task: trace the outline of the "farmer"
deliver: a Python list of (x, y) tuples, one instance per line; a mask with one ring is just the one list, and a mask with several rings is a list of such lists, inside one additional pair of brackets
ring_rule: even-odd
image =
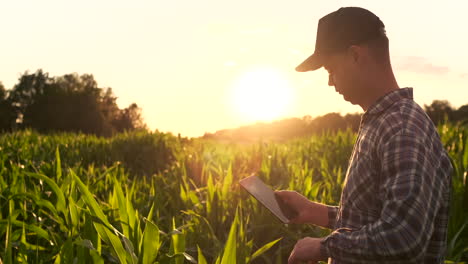
[(312, 71), (324, 67), (329, 73), (328, 83), (349, 102), (361, 106), (364, 112), (361, 121), (357, 140), (350, 158), (340, 202), (338, 208), (310, 201), (295, 191), (277, 191), (277, 196), (298, 212), (298, 216), (290, 220), (291, 223), (302, 224), (308, 223), (330, 228), (334, 231), (325, 238), (303, 238), (297, 242), (290, 255), (288, 263), (312, 263), (328, 259), (329, 263), (419, 263), (443, 263), (446, 244), (452, 166), (434, 125), (418, 104), (413, 101), (413, 88), (399, 88), (391, 67), (388, 41), (383, 23), (376, 15), (365, 9), (347, 6), (329, 14), (319, 20), (314, 54), (295, 69), (301, 72)]

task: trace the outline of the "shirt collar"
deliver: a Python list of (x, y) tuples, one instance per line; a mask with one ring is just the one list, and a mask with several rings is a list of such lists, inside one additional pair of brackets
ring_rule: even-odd
[(379, 113), (385, 110), (396, 102), (402, 99), (413, 99), (413, 88), (403, 88), (390, 92), (383, 96), (379, 98), (376, 102), (371, 105), (365, 113), (365, 114), (370, 115), (378, 114)]

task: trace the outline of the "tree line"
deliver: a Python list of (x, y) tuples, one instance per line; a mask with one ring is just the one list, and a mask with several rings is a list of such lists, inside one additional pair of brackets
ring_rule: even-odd
[(11, 89), (7, 90), (0, 81), (0, 131), (12, 131), (20, 129), (30, 128), (42, 133), (55, 132), (79, 132), (101, 136), (110, 136), (119, 132), (138, 129), (146, 129), (146, 125), (142, 120), (141, 110), (135, 102), (120, 110), (116, 102), (117, 98), (111, 88), (100, 88), (92, 74), (79, 75), (74, 73), (56, 77), (52, 77), (41, 69), (33, 73), (26, 72), (20, 76), (18, 83)]
[[(0, 131), (14, 131), (20, 129), (30, 128), (42, 133), (57, 132), (79, 132), (101, 136), (110, 136), (119, 132), (140, 129), (148, 129), (143, 121), (140, 107), (134, 102), (124, 109), (119, 108), (116, 102), (117, 98), (111, 88), (100, 88), (92, 74), (79, 75), (74, 73), (56, 77), (52, 77), (41, 69), (33, 73), (26, 72), (20, 76), (18, 82), (8, 91), (0, 81)], [(330, 113), (325, 115), (313, 118), (309, 116), (281, 120), (270, 123), (259, 123), (234, 129), (221, 130), (212, 134), (207, 133), (202, 137), (206, 138), (248, 141), (260, 138), (271, 139), (288, 139), (328, 131), (332, 132), (349, 128), (354, 131), (358, 130), (362, 114), (348, 114), (343, 116), (338, 113)], [(429, 105), (424, 105), (424, 109), (435, 124), (446, 121), (468, 123), (468, 104), (462, 106), (457, 109), (451, 106), (447, 100), (435, 100)]]
[(468, 124), (468, 103), (458, 108), (452, 107), (450, 103), (446, 100), (435, 100), (429, 105), (424, 105), (424, 109), (429, 116), (435, 124), (439, 124), (439, 123), (448, 121), (455, 123), (460, 122), (464, 124)]
[[(319, 133), (330, 132), (336, 132), (340, 130), (350, 129), (357, 132), (359, 128), (362, 114), (357, 113), (342, 115), (338, 113), (330, 113), (313, 118), (309, 115), (302, 118), (290, 118), (268, 123), (264, 123), (260, 122), (252, 125), (243, 126), (238, 128), (221, 130), (214, 133), (205, 133), (204, 138), (222, 140), (246, 142), (254, 141), (259, 139), (274, 140), (286, 140), (296, 137), (301, 137)], [(458, 108), (453, 108), (447, 100), (435, 100), (429, 105), (423, 105), (425, 111), (431, 119), (435, 125), (444, 122), (468, 124), (468, 104), (462, 106)]]

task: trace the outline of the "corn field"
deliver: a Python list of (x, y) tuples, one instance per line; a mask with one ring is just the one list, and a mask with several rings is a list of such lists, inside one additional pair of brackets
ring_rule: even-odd
[[(168, 263), (172, 264), (193, 263), (239, 264), (254, 263), (284, 263), (297, 240), (306, 236), (319, 237), (327, 235), (330, 231), (313, 226), (283, 225), (236, 184), (240, 179), (255, 173), (275, 189), (295, 190), (312, 200), (333, 205), (338, 204), (349, 157), (357, 135), (349, 130), (280, 142), (262, 141), (246, 144), (179, 138), (169, 134), (144, 132), (123, 133), (111, 138), (102, 138), (79, 134), (61, 134), (43, 135), (28, 130), (0, 135), (0, 263)], [(447, 264), (468, 261), (468, 127), (446, 123), (439, 126), (439, 132), (454, 165), (452, 205), (448, 235)]]

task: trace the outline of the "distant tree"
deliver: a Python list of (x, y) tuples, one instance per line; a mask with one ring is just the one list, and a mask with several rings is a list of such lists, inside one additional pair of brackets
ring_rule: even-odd
[(454, 110), (450, 104), (447, 100), (435, 100), (430, 104), (432, 105), (424, 105), (424, 109), (433, 122), (436, 124), (446, 120), (453, 121), (453, 112)]
[(32, 74), (26, 73), (21, 76), (19, 82), (13, 89), (11, 93), (11, 100), (16, 110), (22, 127), (28, 127), (36, 129), (41, 132), (64, 131), (78, 131), (86, 133), (93, 133), (99, 135), (111, 134), (103, 130), (103, 125), (104, 119), (100, 111), (97, 99), (100, 90), (91, 75), (85, 75), (69, 74), (56, 78), (50, 78), (47, 74), (39, 70)]
[(312, 123), (311, 122), (313, 128), (312, 129), (316, 132), (320, 132), (328, 130), (329, 131), (336, 131), (342, 129), (346, 129), (346, 124), (344, 121), (342, 116), (338, 113), (329, 113), (322, 116), (315, 118)]
[(127, 131), (131, 130), (140, 129), (146, 129), (146, 125), (143, 122), (141, 115), (141, 110), (135, 102), (128, 107), (124, 109), (120, 110), (117, 116), (112, 122), (113, 127), (119, 132)]
[(353, 113), (355, 114), (346, 114), (344, 117), (344, 122), (346, 123), (346, 127), (353, 129), (351, 130), (357, 132), (359, 128), (361, 120), (362, 115), (357, 113)]
[(335, 132), (339, 130), (350, 128), (354, 131), (358, 130), (361, 118), (361, 114), (348, 114), (344, 117), (337, 113), (330, 113), (325, 115), (314, 118), (308, 115), (301, 118), (290, 118), (272, 122), (273, 123), (258, 123), (251, 125), (243, 126), (238, 128), (221, 130), (214, 133), (205, 133), (203, 138), (226, 140), (233, 140), (243, 142), (254, 141), (260, 138), (270, 140), (287, 140), (291, 138), (306, 136), (313, 134), (321, 133), (325, 131)]
[(34, 128), (41, 132), (65, 131), (74, 132), (72, 131), (102, 135), (111, 135), (110, 131), (104, 130), (104, 119), (100, 111), (98, 103), (92, 95), (82, 92), (68, 92), (58, 89), (51, 89), (39, 97), (30, 105), (25, 109), (23, 120), (25, 126)]
[(11, 104), (8, 99), (8, 93), (5, 88), (3, 84), (0, 82), (0, 131), (10, 131), (13, 127), (16, 118), (15, 117), (15, 112)]
[[(124, 109), (119, 109), (116, 102), (117, 97), (113, 93), (111, 88), (103, 89), (98, 87), (93, 75), (87, 74), (79, 75), (75, 73), (51, 78), (43, 70), (39, 70), (32, 74), (27, 72), (20, 77), (19, 82), (10, 93), (9, 102), (14, 109), (15, 115), (21, 127), (31, 127), (41, 132), (64, 131), (73, 131), (108, 136), (120, 131), (144, 127), (139, 108), (135, 103)], [(122, 128), (124, 121), (130, 124)]]
[(2, 82), (0, 82), (0, 100), (5, 100), (7, 97), (7, 92)]
[(455, 111), (454, 111), (453, 115), (454, 121), (460, 121), (465, 123), (468, 122), (468, 104), (462, 106)]
[(100, 108), (100, 110), (105, 120), (109, 122), (113, 122), (114, 120), (119, 118), (120, 112), (121, 111), (118, 106), (117, 103), (117, 98), (113, 93), (113, 92), (111, 88), (106, 88), (108, 89), (103, 90), (105, 89), (100, 90), (100, 94), (98, 99)]
[(42, 70), (38, 70), (33, 74), (29, 74), (27, 71), (20, 77), (18, 85), (17, 83), (10, 92), (8, 98), (15, 112), (16, 118), (16, 122), (20, 128), (27, 124), (23, 123), (23, 119), (26, 108), (33, 104), (36, 99), (41, 95), (42, 95), (47, 88), (46, 87), (53, 83), (53, 79), (48, 77), (48, 73), (44, 73)]

